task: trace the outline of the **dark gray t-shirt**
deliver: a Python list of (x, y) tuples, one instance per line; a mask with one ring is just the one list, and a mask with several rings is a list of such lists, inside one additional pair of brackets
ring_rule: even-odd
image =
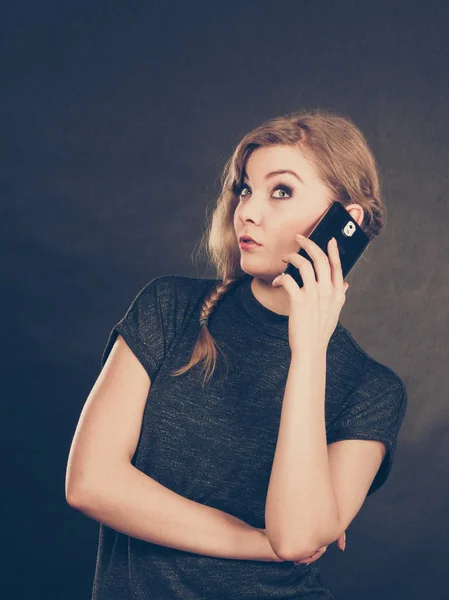
[[(120, 322), (112, 329), (102, 357), (103, 366), (118, 334), (122, 335), (150, 376), (151, 385), (143, 417), (140, 437), (132, 462), (134, 466), (166, 487), (189, 499), (227, 512), (258, 528), (265, 528), (265, 502), (278, 433), (283, 397), (291, 356), (288, 340), (288, 317), (271, 311), (258, 302), (250, 287), (252, 277), (247, 275), (219, 301), (209, 319), (209, 330), (225, 354), (227, 362), (218, 351), (215, 373), (203, 390), (200, 363), (178, 378), (168, 374), (188, 361), (200, 330), (199, 317), (203, 297), (219, 280), (166, 275), (153, 279), (142, 288)], [(99, 542), (92, 600), (158, 600), (277, 599), (308, 598), (332, 600), (333, 596), (321, 583), (321, 571), (318, 563), (294, 565), (291, 561), (271, 562), (211, 557), (170, 548), (133, 538), (100, 524)], [(406, 387), (396, 373), (367, 354), (339, 321), (327, 348), (325, 407), (327, 444), (344, 439), (382, 440), (389, 449), (368, 494), (373, 493), (385, 482), (391, 470), (398, 433), (405, 415), (407, 400)]]

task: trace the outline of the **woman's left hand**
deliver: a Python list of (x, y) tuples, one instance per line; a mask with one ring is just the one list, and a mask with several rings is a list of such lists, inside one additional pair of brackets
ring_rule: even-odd
[[(297, 253), (283, 254), (281, 258), (286, 264), (290, 262), (299, 269), (303, 284), (301, 289), (291, 275), (285, 274), (276, 277), (272, 283), (273, 287), (283, 286), (290, 298), (289, 321), (289, 344), (292, 352), (301, 352), (303, 348), (312, 345), (316, 348), (325, 350), (336, 327), (341, 310), (345, 302), (347, 289), (349, 285), (343, 278), (338, 246), (330, 240), (328, 246), (329, 258), (317, 244), (310, 239), (297, 234), (296, 239), (313, 261), (313, 267), (309, 260)], [(314, 270), (318, 276), (316, 280)]]

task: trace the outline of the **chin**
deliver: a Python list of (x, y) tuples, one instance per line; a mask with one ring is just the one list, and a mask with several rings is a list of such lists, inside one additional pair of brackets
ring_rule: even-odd
[(272, 281), (279, 275), (280, 275), (280, 272), (267, 274), (266, 272), (251, 270), (251, 271), (243, 269), (242, 269), (247, 275), (271, 285)]

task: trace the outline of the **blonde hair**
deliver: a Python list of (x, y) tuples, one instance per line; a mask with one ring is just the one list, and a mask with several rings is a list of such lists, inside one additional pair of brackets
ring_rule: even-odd
[(239, 201), (239, 192), (243, 182), (244, 169), (248, 158), (257, 148), (265, 146), (284, 145), (296, 146), (308, 150), (318, 173), (331, 192), (333, 199), (345, 205), (356, 203), (363, 207), (364, 217), (361, 226), (371, 240), (386, 224), (386, 208), (381, 197), (379, 174), (374, 156), (363, 134), (350, 119), (336, 114), (329, 110), (313, 109), (293, 112), (270, 119), (245, 135), (238, 144), (224, 167), (221, 178), (222, 188), (208, 226), (200, 244), (200, 249), (204, 247), (211, 263), (215, 266), (220, 281), (205, 298), (200, 313), (200, 332), (188, 363), (172, 372), (171, 376), (180, 376), (204, 359), (202, 373), (206, 372), (203, 384), (209, 380), (216, 368), (217, 350), (221, 350), (207, 328), (207, 320), (222, 297), (245, 275), (240, 266), (240, 252), (234, 228), (234, 213)]

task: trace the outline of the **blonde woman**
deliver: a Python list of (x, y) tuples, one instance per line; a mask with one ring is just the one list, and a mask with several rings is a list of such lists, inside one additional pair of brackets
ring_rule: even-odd
[[(198, 279), (166, 274), (149, 281), (136, 296), (122, 320), (113, 327), (103, 354), (101, 371), (83, 409), (72, 444), (67, 469), (66, 494), (69, 504), (101, 524), (92, 600), (179, 600), (333, 598), (332, 592), (323, 585), (318, 559), (334, 540), (344, 550), (346, 529), (360, 510), (366, 497), (381, 488), (391, 471), (397, 438), (407, 407), (406, 387), (394, 371), (368, 355), (338, 320), (349, 284), (343, 280), (338, 247), (330, 244), (326, 254), (307, 237), (333, 201), (340, 201), (371, 239), (386, 225), (375, 160), (362, 133), (350, 119), (323, 110), (293, 112), (267, 121), (243, 137), (224, 167), (221, 192), (203, 241), (218, 278)], [(299, 269), (304, 285), (301, 289), (290, 275), (279, 276), (291, 262)], [(302, 246), (313, 260), (313, 264), (296, 253)], [(241, 237), (250, 236), (255, 244), (241, 244)]]

